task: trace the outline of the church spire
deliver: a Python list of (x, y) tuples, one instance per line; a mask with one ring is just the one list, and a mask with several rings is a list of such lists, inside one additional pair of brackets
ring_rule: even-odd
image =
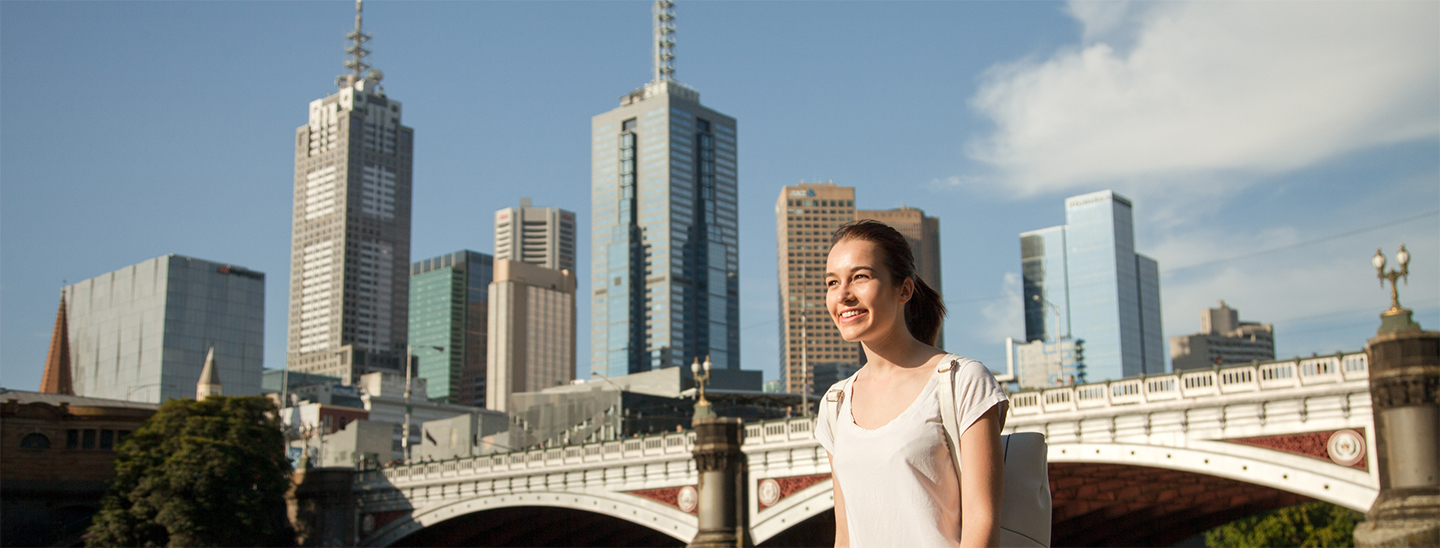
[(218, 396), (222, 395), (222, 387), (217, 367), (215, 363), (214, 350), (213, 346), (210, 347), (199, 378), (196, 388), (196, 401), (202, 401), (209, 396)]
[(39, 392), (45, 393), (74, 395), (71, 366), (71, 358), (68, 337), (68, 320), (65, 296), (63, 290), (58, 311)]

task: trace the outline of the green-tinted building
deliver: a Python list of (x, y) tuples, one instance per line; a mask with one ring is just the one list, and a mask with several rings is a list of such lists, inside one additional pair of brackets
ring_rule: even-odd
[(484, 407), (486, 394), (486, 374), (488, 287), (493, 278), (493, 258), (489, 255), (467, 250), (456, 252), (416, 262), (411, 265), (409, 321), (409, 340), (414, 358), (415, 376), (426, 379), (427, 398), (448, 403)]

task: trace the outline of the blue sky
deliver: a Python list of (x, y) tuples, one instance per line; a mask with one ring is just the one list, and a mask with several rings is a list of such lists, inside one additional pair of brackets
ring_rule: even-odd
[[(1138, 3), (1096, 2), (680, 2), (678, 11), (677, 79), (701, 91), (703, 103), (739, 120), (742, 366), (778, 377), (774, 203), (782, 185), (823, 179), (855, 188), (861, 208), (915, 206), (942, 220), (943, 291), (953, 313), (945, 327), (949, 350), (1004, 367), (1004, 336), (1021, 337), (1018, 233), (1064, 223), (1063, 198), (1110, 187), (1134, 200), (1138, 250), (1159, 260), (1165, 333), (1170, 337), (1199, 330), (1198, 312), (1223, 298), (1249, 321), (1274, 322), (1281, 357), (1361, 349), (1389, 302), (1368, 261), (1378, 245), (1391, 257), (1403, 241), (1414, 258), (1400, 297), (1426, 328), (1440, 328), (1440, 4), (1432, 2)], [(172, 252), (267, 272), (266, 367), (284, 364), (294, 129), (306, 121), (308, 102), (333, 92), (354, 10), (350, 2), (6, 2), (0, 3), (0, 386), (34, 390), (39, 383), (60, 286)], [(525, 197), (578, 212), (580, 280), (589, 280), (589, 120), (650, 79), (649, 2), (369, 2), (365, 11), (373, 64), (384, 71), (387, 94), (405, 105), (404, 123), (416, 129), (412, 261), (462, 249), (493, 251), (492, 213)], [(580, 300), (580, 333), (588, 333), (589, 302)], [(590, 372), (581, 340), (579, 375)]]

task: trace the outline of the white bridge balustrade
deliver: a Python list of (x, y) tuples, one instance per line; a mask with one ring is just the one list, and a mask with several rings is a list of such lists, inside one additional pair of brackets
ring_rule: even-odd
[[(1006, 431), (1036, 431), (1047, 435), (1053, 483), (1064, 462), (1116, 465), (1229, 479), (1365, 510), (1377, 495), (1378, 478), (1365, 353), (1353, 353), (1133, 378), (1012, 394)], [(537, 506), (569, 508), (613, 516), (688, 542), (696, 532), (692, 490), (698, 478), (692, 457), (693, 431), (581, 445), (398, 466), (360, 473), (354, 486), (360, 517), (362, 545), (384, 546), (439, 522), (492, 509)], [(748, 516), (753, 542), (761, 543), (833, 507), (828, 458), (813, 436), (813, 417), (745, 424), (742, 448), (748, 463)], [(1057, 517), (1069, 492), (1056, 489)]]

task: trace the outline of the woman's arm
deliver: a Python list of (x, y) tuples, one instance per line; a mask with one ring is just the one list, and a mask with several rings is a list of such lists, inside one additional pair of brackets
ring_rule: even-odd
[(832, 480), (836, 529), (835, 532), (835, 548), (848, 548), (850, 544), (848, 536), (848, 525), (845, 512), (844, 500), (838, 479), (835, 477), (833, 463), (833, 456), (826, 452), (830, 462), (832, 471)]
[[(997, 405), (986, 412), (961, 435), (960, 446), (961, 475), (959, 479), (961, 496), (961, 547), (993, 546), (997, 539), (1003, 482), (1004, 465), (1000, 439), (1000, 428), (999, 409)], [(840, 503), (838, 485), (836, 491), (837, 510)]]

